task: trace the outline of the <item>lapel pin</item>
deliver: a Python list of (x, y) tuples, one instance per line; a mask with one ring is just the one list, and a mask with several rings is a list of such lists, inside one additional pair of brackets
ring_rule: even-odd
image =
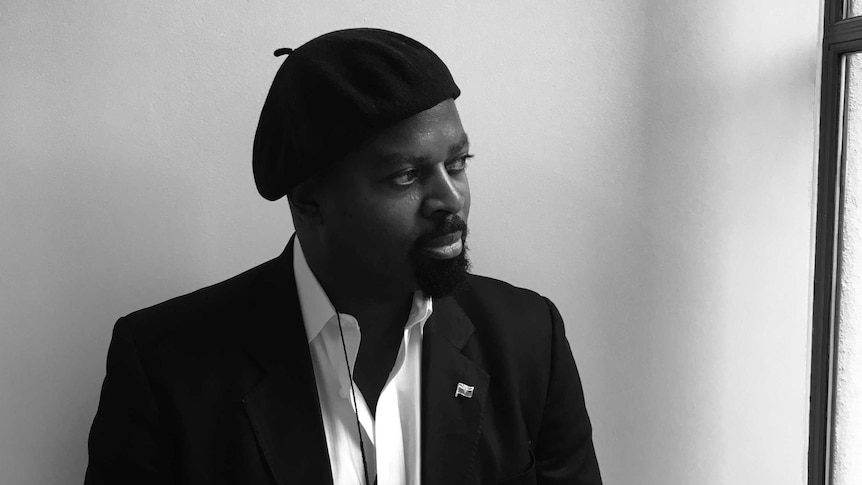
[(462, 396), (466, 398), (472, 398), (473, 394), (474, 386), (469, 386), (463, 383), (459, 382), (456, 389), (455, 393), (455, 397)]

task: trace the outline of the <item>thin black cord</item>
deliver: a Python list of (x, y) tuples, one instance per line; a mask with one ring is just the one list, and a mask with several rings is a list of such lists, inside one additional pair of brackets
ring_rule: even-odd
[(362, 436), (362, 431), (358, 414), (358, 408), (353, 381), (353, 377), (349, 362), (342, 326), (340, 319), (340, 315), (336, 309), (336, 314), (344, 353), (345, 361), (347, 367), (354, 407), (357, 427), (360, 443), (360, 449), (362, 457), (366, 485), (370, 485), (368, 471), (366, 456)]

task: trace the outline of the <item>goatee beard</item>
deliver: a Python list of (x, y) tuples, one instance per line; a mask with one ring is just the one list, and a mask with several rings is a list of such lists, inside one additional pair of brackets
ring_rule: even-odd
[[(441, 225), (431, 233), (421, 238), (412, 254), (414, 274), (419, 288), (426, 297), (439, 298), (450, 295), (462, 286), (466, 280), (471, 266), (467, 254), (468, 249), (466, 244), (467, 230), (466, 223), (459, 217), (453, 214), (445, 219)], [(424, 242), (449, 234), (461, 230), (462, 249), (458, 256), (447, 259), (434, 259), (423, 255), (419, 249)]]

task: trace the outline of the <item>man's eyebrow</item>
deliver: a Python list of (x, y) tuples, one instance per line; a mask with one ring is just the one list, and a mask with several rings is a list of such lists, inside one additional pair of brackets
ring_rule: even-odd
[(456, 155), (469, 145), (469, 140), (466, 132), (459, 141), (449, 147), (448, 154), (451, 157)]
[[(392, 153), (381, 156), (379, 160), (382, 164), (387, 165), (413, 164), (420, 165), (430, 163), (431, 159), (428, 157), (420, 157), (407, 155), (400, 153)], [(451, 158), (457, 155), (469, 145), (469, 141), (468, 137), (465, 133), (460, 140), (450, 146), (447, 151), (447, 156)]]

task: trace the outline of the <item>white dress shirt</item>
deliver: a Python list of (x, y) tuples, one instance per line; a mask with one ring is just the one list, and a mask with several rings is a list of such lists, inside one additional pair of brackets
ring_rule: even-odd
[[(334, 485), (353, 485), (365, 483), (355, 410), (359, 415), (370, 483), (377, 477), (378, 485), (420, 485), (421, 457), (420, 443), (421, 361), (422, 341), (425, 323), (432, 312), (432, 301), (418, 291), (414, 293), (412, 308), (405, 324), (403, 336), (394, 365), (378, 399), (375, 419), (355, 382), (356, 408), (351, 393), (351, 385), (335, 310), (330, 300), (309, 267), (297, 236), (294, 246), (293, 262), (299, 300), (313, 364)], [(339, 313), (350, 369), (354, 372), (361, 336), (359, 323), (352, 315)]]

